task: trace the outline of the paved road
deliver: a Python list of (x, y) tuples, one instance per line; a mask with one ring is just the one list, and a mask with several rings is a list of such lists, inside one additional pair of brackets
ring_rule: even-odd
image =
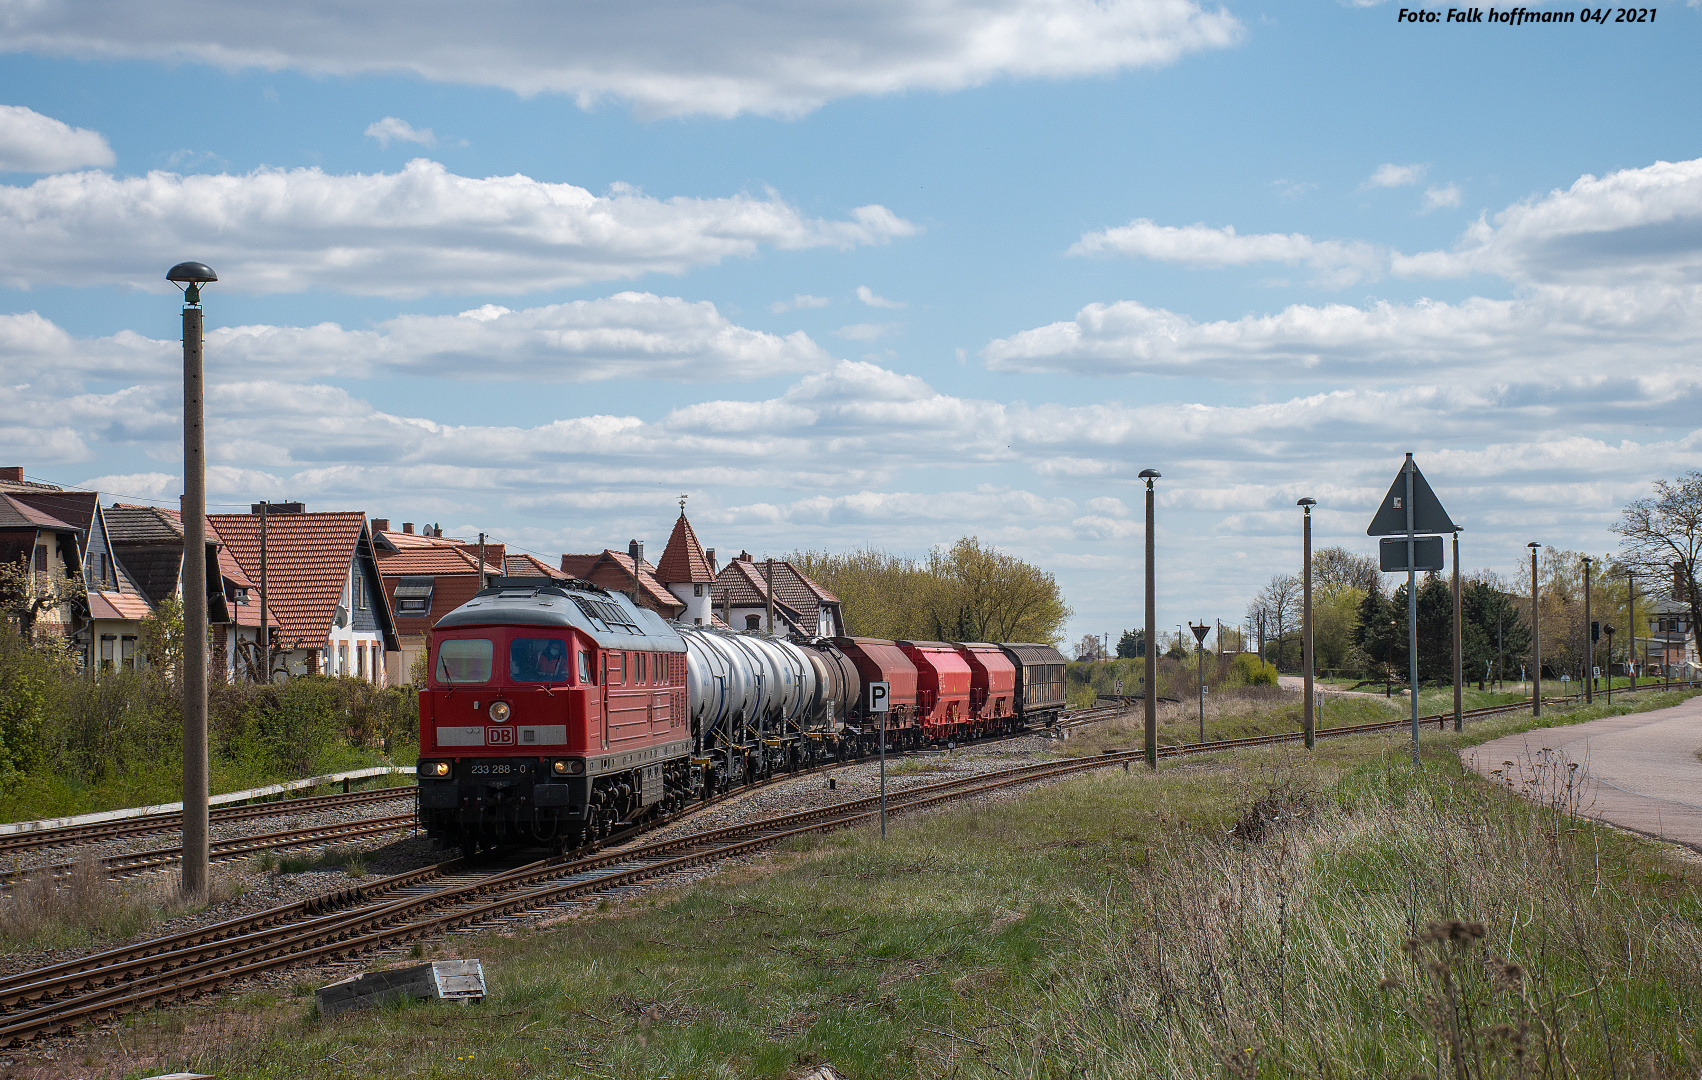
[(1695, 756), (1702, 747), (1702, 700), (1701, 696), (1670, 708), (1512, 735), (1461, 751), (1466, 766), (1494, 780), (1510, 779), (1517, 790), (1541, 803), (1574, 805), (1580, 814), (1644, 834), (1680, 843), (1702, 853), (1702, 761)]

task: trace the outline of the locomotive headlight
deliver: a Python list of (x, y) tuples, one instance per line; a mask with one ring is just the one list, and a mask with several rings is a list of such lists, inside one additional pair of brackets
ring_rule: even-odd
[(496, 701), (490, 706), (489, 715), (493, 722), (502, 723), (510, 717), (511, 711), (510, 705), (506, 702)]
[(557, 775), (577, 775), (584, 772), (584, 762), (576, 760), (555, 760), (552, 764), (552, 772)]
[(423, 777), (447, 777), (450, 773), (450, 763), (444, 762), (420, 761), (417, 767), (418, 774)]

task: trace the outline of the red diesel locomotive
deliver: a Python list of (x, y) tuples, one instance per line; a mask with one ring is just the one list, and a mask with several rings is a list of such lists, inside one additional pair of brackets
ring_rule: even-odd
[(420, 692), (420, 816), (429, 837), (470, 854), (484, 847), (539, 844), (564, 850), (607, 835), (616, 827), (665, 813), (716, 790), (790, 769), (877, 751), (882, 717), (868, 710), (864, 684), (889, 683), (891, 710), (885, 717), (889, 748), (913, 748), (1054, 723), (1064, 703), (1064, 657), (1046, 645), (891, 641), (851, 637), (797, 641), (679, 626), (587, 581), (503, 577), (436, 623), (428, 648), (429, 684)]

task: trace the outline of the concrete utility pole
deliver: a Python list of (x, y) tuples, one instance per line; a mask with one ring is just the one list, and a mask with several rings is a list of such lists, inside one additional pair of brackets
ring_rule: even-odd
[(1584, 582), (1584, 632), (1587, 645), (1586, 649), (1585, 694), (1585, 705), (1593, 703), (1594, 674), (1596, 647), (1591, 612), (1591, 584), (1590, 573), (1593, 560), (1587, 556), (1582, 559)]
[(1153, 481), (1162, 475), (1155, 470), (1147, 469), (1138, 475), (1146, 481), (1145, 516), (1145, 585), (1144, 608), (1145, 626), (1144, 747), (1148, 768), (1155, 771), (1157, 767), (1156, 669), (1157, 650), (1155, 588), (1155, 522)]
[(1533, 717), (1541, 717), (1541, 663), (1539, 609), (1538, 550), (1542, 546), (1536, 542), (1531, 542), (1527, 545), (1531, 550), (1531, 566), (1532, 582), (1531, 589), (1532, 611), (1532, 681)]
[(1303, 726), (1305, 747), (1311, 750), (1315, 745), (1314, 662), (1312, 596), (1311, 511), (1317, 501), (1307, 496), (1296, 503), (1303, 508), (1303, 671), (1304, 677), (1303, 700)]
[(259, 625), (259, 643), (262, 660), (260, 678), (261, 684), (269, 684), (271, 680), (268, 617), (268, 566), (267, 549), (269, 501), (263, 500), (260, 504), (260, 597), (261, 607)]
[(774, 608), (773, 559), (768, 558), (765, 565), (766, 617), (766, 634), (772, 637), (774, 633)]
[(199, 904), (207, 899), (209, 882), (208, 673), (208, 586), (207, 582), (203, 349), (203, 310), (200, 305), (200, 286), (218, 279), (206, 264), (185, 261), (168, 271), (168, 280), (185, 284), (182, 315), (184, 368), (184, 495), (181, 512), (184, 535), (182, 570), (184, 639), (182, 682), (183, 730), (183, 798), (181, 851), (181, 891), (185, 899)]
[(1455, 530), (1452, 541), (1453, 633), (1454, 728), (1458, 732), (1463, 730), (1463, 714), (1462, 705), (1463, 681), (1462, 607), (1459, 553), (1459, 533)]

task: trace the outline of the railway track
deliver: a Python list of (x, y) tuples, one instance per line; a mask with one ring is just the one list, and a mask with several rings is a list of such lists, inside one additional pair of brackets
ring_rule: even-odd
[[(548, 859), (489, 872), (459, 858), (247, 916), (0, 979), (0, 1043), (17, 1045), (33, 1038), (169, 1001), (189, 999), (224, 983), (303, 963), (342, 959), (629, 887), (644, 881), (749, 854), (789, 838), (867, 824), (879, 814), (877, 795), (823, 807), (690, 834), (655, 843)], [(1099, 757), (1039, 763), (912, 788), (888, 794), (888, 812), (911, 811), (1014, 787), (1143, 760), (1143, 750), (1107, 751)], [(1157, 753), (1165, 758), (1300, 741), (1299, 731), (1163, 747)], [(1409, 719), (1319, 729), (1318, 738), (1406, 729)], [(1530, 708), (1528, 702), (1466, 711), (1472, 719)], [(1453, 713), (1421, 717), (1421, 724), (1445, 728)], [(748, 793), (765, 783), (729, 792), (693, 811)], [(1078, 713), (1067, 722), (1084, 723), (1096, 718)]]
[[(28, 850), (82, 843), (97, 843), (138, 835), (177, 830), (183, 820), (180, 813), (163, 813), (115, 821), (56, 827), (0, 836), (0, 857)], [(214, 808), (209, 814), (213, 826), (261, 818), (357, 807), (415, 796), (418, 787), (410, 786), (324, 795), (265, 803)]]
[[(209, 845), (209, 857), (215, 861), (243, 858), (259, 853), (297, 847), (323, 845), (416, 828), (416, 814), (411, 813), (380, 818), (368, 818), (215, 841)], [(181, 860), (181, 846), (104, 856), (92, 861), (108, 877), (127, 877), (178, 864)], [(84, 863), (78, 860), (0, 870), (0, 885), (9, 888), (26, 878), (43, 876), (66, 877)]]

